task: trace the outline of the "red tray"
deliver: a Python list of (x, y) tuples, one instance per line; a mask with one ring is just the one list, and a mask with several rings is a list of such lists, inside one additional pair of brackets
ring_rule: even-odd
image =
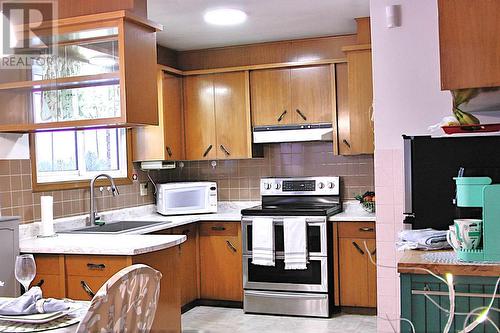
[(442, 126), (443, 131), (447, 134), (457, 134), (470, 133), (491, 132), (495, 132), (500, 131), (500, 123), (496, 123), (494, 124), (490, 124), (468, 125), (446, 126)]

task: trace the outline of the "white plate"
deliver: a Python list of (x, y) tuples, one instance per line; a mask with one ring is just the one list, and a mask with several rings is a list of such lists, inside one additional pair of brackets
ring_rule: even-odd
[(26, 315), (22, 315), (10, 316), (0, 315), (0, 320), (3, 321), (20, 323), (39, 324), (43, 324), (62, 317), (66, 315), (68, 311), (58, 311), (58, 312), (39, 314)]

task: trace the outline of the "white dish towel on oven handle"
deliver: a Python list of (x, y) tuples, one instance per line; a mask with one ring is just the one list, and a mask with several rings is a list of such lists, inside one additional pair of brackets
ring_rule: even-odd
[(275, 266), (275, 255), (274, 232), (273, 218), (269, 217), (255, 217), (252, 222), (252, 264), (266, 266)]
[(284, 234), (284, 252), (285, 270), (303, 270), (307, 269), (308, 258), (307, 239), (307, 224), (305, 218), (297, 217), (291, 218), (284, 218), (283, 224)]

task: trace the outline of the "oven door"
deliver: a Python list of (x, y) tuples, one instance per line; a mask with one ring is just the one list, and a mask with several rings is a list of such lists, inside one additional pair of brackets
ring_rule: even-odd
[(268, 266), (252, 265), (252, 255), (243, 255), (243, 283), (244, 289), (270, 290), (293, 291), (322, 292), (328, 292), (328, 266), (326, 257), (310, 257), (307, 265), (307, 269), (303, 270), (284, 270), (284, 256), (277, 256), (275, 259), (275, 266)]
[[(306, 217), (307, 229), (307, 242), (309, 255), (310, 257), (327, 256), (327, 222), (325, 217)], [(252, 221), (253, 217), (242, 217), (242, 238), (243, 254), (248, 255), (252, 255)], [(284, 244), (283, 221), (285, 217), (273, 217), (275, 232), (275, 252), (276, 256), (284, 256)]]

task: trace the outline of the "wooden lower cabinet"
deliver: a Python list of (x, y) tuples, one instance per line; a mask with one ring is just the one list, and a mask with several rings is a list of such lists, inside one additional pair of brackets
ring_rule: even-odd
[(35, 259), (37, 266), (37, 275), (34, 280), (33, 284), (38, 284), (41, 280), (45, 280), (41, 286), (44, 297), (53, 297), (62, 298), (66, 297), (77, 300), (90, 300), (91, 296), (82, 285), (86, 284), (94, 293), (112, 276), (121, 269), (134, 264), (147, 264), (163, 274), (160, 284), (160, 296), (154, 323), (151, 332), (177, 333), (181, 332), (181, 307), (179, 270), (180, 250), (178, 246), (163, 250), (134, 256), (69, 255), (36, 255)]
[(183, 306), (199, 299), (199, 274), (198, 240), (197, 223), (187, 225), (178, 227), (171, 229), (172, 234), (179, 235), (186, 235), (187, 240), (179, 246), (181, 251), (180, 256), (179, 272), (181, 293), (181, 305)]
[(376, 307), (376, 267), (369, 259), (369, 251), (375, 261), (376, 256), (375, 225), (373, 222), (338, 222), (339, 236), (338, 241), (340, 277), (340, 305), (352, 307)]
[(239, 222), (203, 222), (199, 224), (200, 268), (200, 295), (202, 299), (233, 301), (241, 302), (243, 298), (242, 273), (241, 227)]

